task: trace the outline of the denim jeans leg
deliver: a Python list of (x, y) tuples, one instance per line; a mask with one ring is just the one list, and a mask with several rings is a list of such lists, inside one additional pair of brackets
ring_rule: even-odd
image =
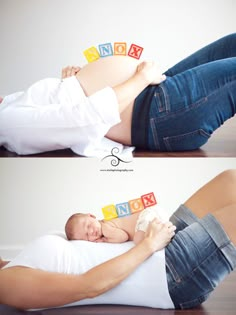
[(233, 33), (217, 40), (210, 44), (197, 51), (191, 55), (187, 57), (165, 72), (166, 76), (172, 76), (187, 70), (206, 63), (213, 61), (232, 57), (236, 57), (236, 33)]
[(236, 109), (236, 57), (232, 57), (207, 63), (168, 78), (163, 83), (156, 87), (156, 90), (152, 99), (149, 116), (148, 145), (148, 150), (161, 151), (181, 151), (197, 149), (207, 142), (213, 132), (219, 127), (228, 119), (234, 116)]

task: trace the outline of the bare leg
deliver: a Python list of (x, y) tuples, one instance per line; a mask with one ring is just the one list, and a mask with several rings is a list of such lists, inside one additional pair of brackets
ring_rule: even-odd
[(236, 244), (236, 170), (228, 170), (221, 173), (208, 183), (200, 189), (184, 203), (187, 207), (191, 209), (195, 215), (201, 218), (209, 213), (213, 214), (216, 218), (222, 225), (225, 231), (228, 235), (234, 244)]
[(217, 211), (213, 213), (215, 218), (220, 222), (228, 236), (235, 246), (236, 246), (236, 204), (235, 204), (228, 206)]

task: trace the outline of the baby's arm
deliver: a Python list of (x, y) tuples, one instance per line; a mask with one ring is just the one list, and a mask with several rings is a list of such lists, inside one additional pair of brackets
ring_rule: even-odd
[(107, 222), (105, 223), (103, 223), (102, 226), (103, 237), (95, 241), (99, 242), (118, 243), (122, 243), (128, 241), (129, 237), (127, 233), (123, 230), (117, 227), (111, 225)]

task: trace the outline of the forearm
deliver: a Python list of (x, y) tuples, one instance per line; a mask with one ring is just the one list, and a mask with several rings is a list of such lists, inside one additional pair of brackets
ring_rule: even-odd
[(141, 242), (144, 238), (145, 236), (145, 232), (140, 230), (139, 230), (135, 232), (133, 241), (134, 241), (135, 244), (137, 244)]
[(130, 103), (134, 101), (137, 96), (147, 87), (150, 83), (145, 77), (142, 73), (136, 73), (130, 78), (126, 81), (114, 87), (113, 88), (117, 98), (119, 106), (119, 111), (120, 113), (124, 111)]
[(0, 303), (23, 309), (40, 308), (46, 308), (60, 306), (87, 298), (91, 298), (99, 295), (105, 292), (119, 284), (124, 279), (138, 266), (154, 252), (153, 242), (146, 239), (144, 241), (124, 254), (95, 267), (84, 274), (80, 275), (71, 275), (49, 272), (23, 267), (14, 267), (5, 269), (0, 271)]
[(130, 274), (143, 262), (154, 253), (155, 250), (148, 241), (149, 240), (144, 240), (138, 245), (134, 247), (129, 251), (90, 270), (84, 274), (84, 288), (86, 288), (86, 293), (87, 297), (91, 298), (99, 295), (105, 292), (119, 284), (123, 280)]

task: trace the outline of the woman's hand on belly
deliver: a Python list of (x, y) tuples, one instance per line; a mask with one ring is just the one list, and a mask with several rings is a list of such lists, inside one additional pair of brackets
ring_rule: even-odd
[(159, 84), (165, 80), (166, 78), (166, 76), (162, 74), (160, 70), (158, 65), (154, 62), (149, 62), (143, 61), (145, 62), (140, 63), (137, 68), (137, 72), (142, 74), (145, 80), (150, 84)]

